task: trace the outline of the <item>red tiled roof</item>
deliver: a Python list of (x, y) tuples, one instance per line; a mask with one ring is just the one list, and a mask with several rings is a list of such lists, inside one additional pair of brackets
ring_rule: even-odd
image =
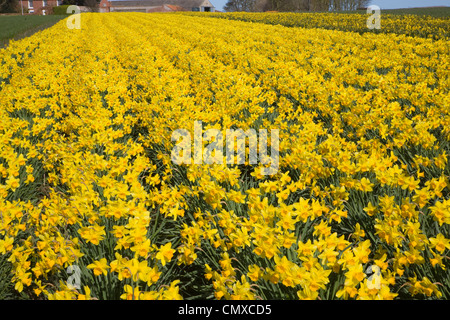
[(159, 7), (155, 7), (153, 8), (147, 9), (147, 12), (167, 12), (172, 11), (167, 9), (163, 6), (157, 6)]
[(168, 7), (173, 11), (186, 11), (185, 9), (180, 6), (174, 5), (169, 5), (171, 4), (165, 6)]
[(179, 6), (174, 5), (170, 5), (164, 4), (166, 5), (151, 8), (146, 11), (149, 12), (164, 12), (181, 11), (186, 11), (185, 9)]

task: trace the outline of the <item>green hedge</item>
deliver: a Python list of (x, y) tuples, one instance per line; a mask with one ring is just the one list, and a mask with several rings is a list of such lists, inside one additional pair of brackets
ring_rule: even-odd
[(59, 6), (53, 7), (53, 14), (56, 15), (68, 15), (67, 10), (67, 8), (70, 6), (68, 5), (63, 5)]

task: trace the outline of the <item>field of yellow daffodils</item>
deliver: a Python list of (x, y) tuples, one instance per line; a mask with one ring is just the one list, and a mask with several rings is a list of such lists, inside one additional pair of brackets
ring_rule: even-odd
[[(434, 38), (392, 33), (357, 32), (295, 27), (176, 14), (114, 13), (109, 14), (81, 13), (79, 29), (68, 29), (65, 20), (24, 40), (12, 41), (0, 54), (0, 298), (49, 299), (450, 299), (450, 148), (449, 41), (437, 30)], [(172, 133), (180, 129), (195, 135), (195, 124), (201, 122), (203, 132), (211, 128), (224, 135), (227, 129), (266, 129), (270, 145), (270, 130), (279, 130), (279, 164), (275, 175), (261, 175), (264, 164), (207, 163), (175, 164), (170, 156), (176, 143)], [(421, 27), (413, 21), (403, 29)], [(203, 139), (200, 148), (213, 142)]]

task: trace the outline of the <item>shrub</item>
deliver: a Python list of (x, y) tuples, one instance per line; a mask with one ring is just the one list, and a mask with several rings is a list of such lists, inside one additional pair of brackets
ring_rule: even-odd
[(4, 1), (0, 1), (0, 13), (17, 13), (20, 6), (17, 0), (8, 0)]
[(67, 11), (67, 7), (68, 9), (69, 5), (60, 5), (62, 6), (53, 7), (53, 14), (58, 15), (68, 15)]

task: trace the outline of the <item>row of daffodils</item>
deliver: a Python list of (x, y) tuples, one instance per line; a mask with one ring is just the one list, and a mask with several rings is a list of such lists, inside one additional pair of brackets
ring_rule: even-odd
[[(113, 13), (108, 14), (82, 13), (80, 18), (81, 29), (68, 29), (65, 20), (24, 40), (12, 42), (0, 52), (0, 271), (6, 281), (0, 281), (1, 298), (50, 299), (353, 299), (450, 298), (450, 167), (448, 159), (450, 148), (449, 42), (445, 39), (302, 28), (173, 14)], [(200, 138), (210, 128), (225, 136), (228, 129), (267, 130), (268, 153), (275, 142), (271, 137), (277, 129), (279, 162), (274, 175), (261, 174), (266, 166), (260, 156), (257, 163), (230, 164), (219, 148), (214, 150), (216, 163), (189, 161), (179, 164), (173, 162), (173, 149), (180, 142), (172, 137), (177, 129)], [(207, 148), (213, 143), (205, 137), (199, 142), (193, 138), (185, 156)]]
[[(392, 33), (413, 36), (437, 39), (448, 39), (450, 30), (449, 17), (435, 17), (426, 15), (396, 14), (386, 14), (381, 10), (368, 10), (367, 14), (357, 14), (317, 13), (302, 13), (282, 12), (260, 13), (239, 12), (227, 13), (216, 12), (212, 13), (208, 13), (208, 17), (229, 19), (230, 20), (238, 20), (276, 25), (281, 25), (291, 27), (314, 28), (319, 28), (363, 33), (367, 32), (374, 33)], [(191, 12), (183, 12), (184, 15), (201, 16), (205, 16), (205, 13)]]

